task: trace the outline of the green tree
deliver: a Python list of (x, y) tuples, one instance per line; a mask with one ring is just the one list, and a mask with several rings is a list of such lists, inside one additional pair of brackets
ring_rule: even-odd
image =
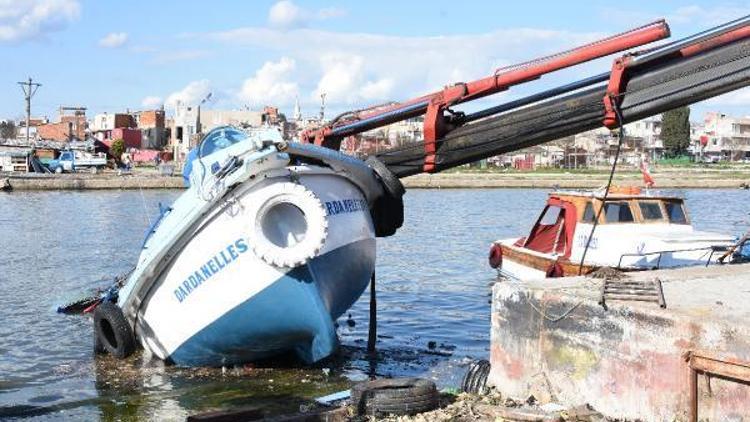
[(661, 137), (667, 155), (671, 157), (681, 156), (686, 154), (690, 143), (690, 111), (689, 107), (682, 107), (668, 111), (662, 114), (662, 122)]
[(16, 127), (14, 121), (4, 121), (0, 123), (0, 138), (5, 139), (12, 139), (16, 137)]
[(112, 144), (109, 150), (110, 155), (113, 156), (116, 161), (119, 162), (123, 153), (125, 152), (125, 143), (123, 139), (116, 139), (112, 141)]

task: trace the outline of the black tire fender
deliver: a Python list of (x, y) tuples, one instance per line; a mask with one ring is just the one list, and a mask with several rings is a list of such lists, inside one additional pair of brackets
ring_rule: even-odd
[(393, 197), (401, 197), (405, 194), (405, 189), (399, 178), (394, 175), (382, 161), (373, 156), (369, 156), (365, 161), (366, 164), (371, 167), (382, 183), (388, 194)]
[(127, 357), (133, 353), (135, 349), (135, 340), (130, 326), (121, 309), (115, 304), (108, 301), (104, 301), (95, 308), (94, 315), (94, 330), (99, 342), (108, 353), (118, 358), (122, 359)]
[(352, 404), (357, 414), (380, 417), (388, 415), (412, 415), (433, 410), (438, 406), (438, 393), (434, 382), (425, 379), (413, 378), (399, 378), (395, 379), (382, 379), (355, 384), (352, 388), (351, 393)]
[(403, 225), (404, 217), (403, 197), (405, 189), (399, 178), (394, 175), (381, 161), (371, 155), (366, 160), (366, 164), (371, 168), (383, 186), (384, 194), (378, 198), (372, 206), (371, 211), (371, 215), (374, 223), (375, 233), (377, 237), (385, 237), (393, 235)]

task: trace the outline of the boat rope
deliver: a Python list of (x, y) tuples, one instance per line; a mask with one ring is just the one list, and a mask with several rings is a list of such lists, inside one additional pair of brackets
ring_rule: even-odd
[(544, 310), (540, 309), (534, 305), (529, 295), (527, 295), (526, 300), (529, 306), (541, 316), (545, 319), (551, 322), (555, 323), (560, 321), (567, 317), (585, 301), (582, 300), (579, 301), (568, 309), (568, 310), (557, 316), (551, 316), (547, 314)]
[(370, 294), (369, 313), (368, 334), (367, 349), (368, 353), (372, 354), (376, 352), (377, 332), (377, 315), (376, 288), (375, 284), (376, 280), (375, 270), (372, 272), (370, 283)]
[(136, 178), (139, 189), (140, 196), (143, 208), (145, 220), (150, 228), (152, 225), (151, 219), (150, 219), (144, 194), (143, 193), (143, 188), (141, 182), (141, 181), (136, 175), (135, 179)]
[(599, 221), (601, 214), (605, 207), (612, 182), (614, 174), (616, 170), (623, 141), (625, 137), (625, 131), (623, 123), (623, 119), (619, 103), (615, 98), (611, 98), (616, 117), (619, 130), (619, 138), (613, 162), (600, 206), (593, 222), (592, 227), (586, 242), (579, 265), (578, 272), (578, 276), (582, 275), (584, 262), (591, 242)]

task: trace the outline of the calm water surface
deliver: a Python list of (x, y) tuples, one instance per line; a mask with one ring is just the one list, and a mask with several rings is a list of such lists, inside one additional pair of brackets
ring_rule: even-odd
[[(135, 263), (149, 219), (156, 216), (159, 202), (171, 203), (180, 191), (43, 192), (20, 192), (0, 195), (0, 418), (30, 417), (38, 419), (179, 419), (200, 411), (252, 405), (260, 407), (269, 414), (294, 411), (309, 404), (312, 398), (347, 388), (352, 381), (371, 375), (417, 375), (436, 379), (440, 386), (456, 386), (469, 358), (487, 358), (489, 343), (489, 294), (494, 275), (485, 262), (489, 242), (528, 231), (546, 198), (546, 190), (412, 190), (406, 196), (406, 224), (396, 236), (378, 241), (379, 356), (376, 360), (367, 359), (364, 350), (367, 334), (368, 294), (351, 309), (352, 327), (342, 317), (339, 333), (344, 346), (337, 355), (310, 368), (288, 358), (235, 368), (215, 369), (186, 369), (169, 367), (140, 353), (124, 362), (92, 355), (92, 326), (89, 318), (56, 314), (56, 307), (95, 288), (107, 285), (113, 275), (126, 271)], [(747, 202), (750, 192), (737, 190), (684, 190), (696, 228), (738, 234), (749, 227)]]

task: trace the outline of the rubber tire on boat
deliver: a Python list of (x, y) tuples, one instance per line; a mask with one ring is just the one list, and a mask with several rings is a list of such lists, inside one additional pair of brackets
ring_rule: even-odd
[(124, 359), (133, 353), (135, 349), (135, 340), (131, 328), (122, 311), (117, 305), (111, 302), (105, 301), (98, 305), (94, 312), (94, 326), (95, 332), (101, 344), (108, 353), (120, 359)]
[(371, 215), (377, 237), (385, 237), (393, 235), (403, 224), (404, 219), (403, 200), (405, 189), (399, 178), (394, 175), (382, 162), (375, 157), (371, 156), (366, 159), (366, 163), (370, 166), (378, 177), (384, 188), (384, 195), (378, 198), (373, 205), (371, 211)]
[[(248, 242), (256, 255), (270, 265), (283, 268), (291, 268), (303, 265), (318, 254), (322, 248), (327, 237), (328, 223), (325, 209), (316, 195), (305, 187), (299, 184), (287, 182), (268, 185), (255, 193), (259, 196), (252, 221), (248, 233)], [(300, 210), (304, 216), (307, 228), (304, 238), (296, 244), (290, 247), (281, 247), (268, 240), (263, 232), (262, 225), (263, 219), (269, 210), (276, 206), (285, 203), (291, 204)]]
[(438, 393), (434, 382), (425, 379), (413, 378), (398, 378), (394, 379), (382, 379), (355, 384), (351, 390), (352, 405), (358, 415), (366, 415), (380, 417), (388, 415), (412, 415), (433, 410), (438, 406)]
[(373, 156), (369, 156), (364, 162), (371, 167), (378, 177), (389, 194), (394, 197), (401, 197), (405, 194), (405, 189), (399, 178), (392, 173), (382, 161)]
[(490, 363), (486, 360), (478, 360), (472, 362), (469, 366), (469, 368), (462, 381), (461, 386), (461, 391), (472, 394), (481, 394), (485, 392), (486, 388), (486, 384), (490, 369)]

